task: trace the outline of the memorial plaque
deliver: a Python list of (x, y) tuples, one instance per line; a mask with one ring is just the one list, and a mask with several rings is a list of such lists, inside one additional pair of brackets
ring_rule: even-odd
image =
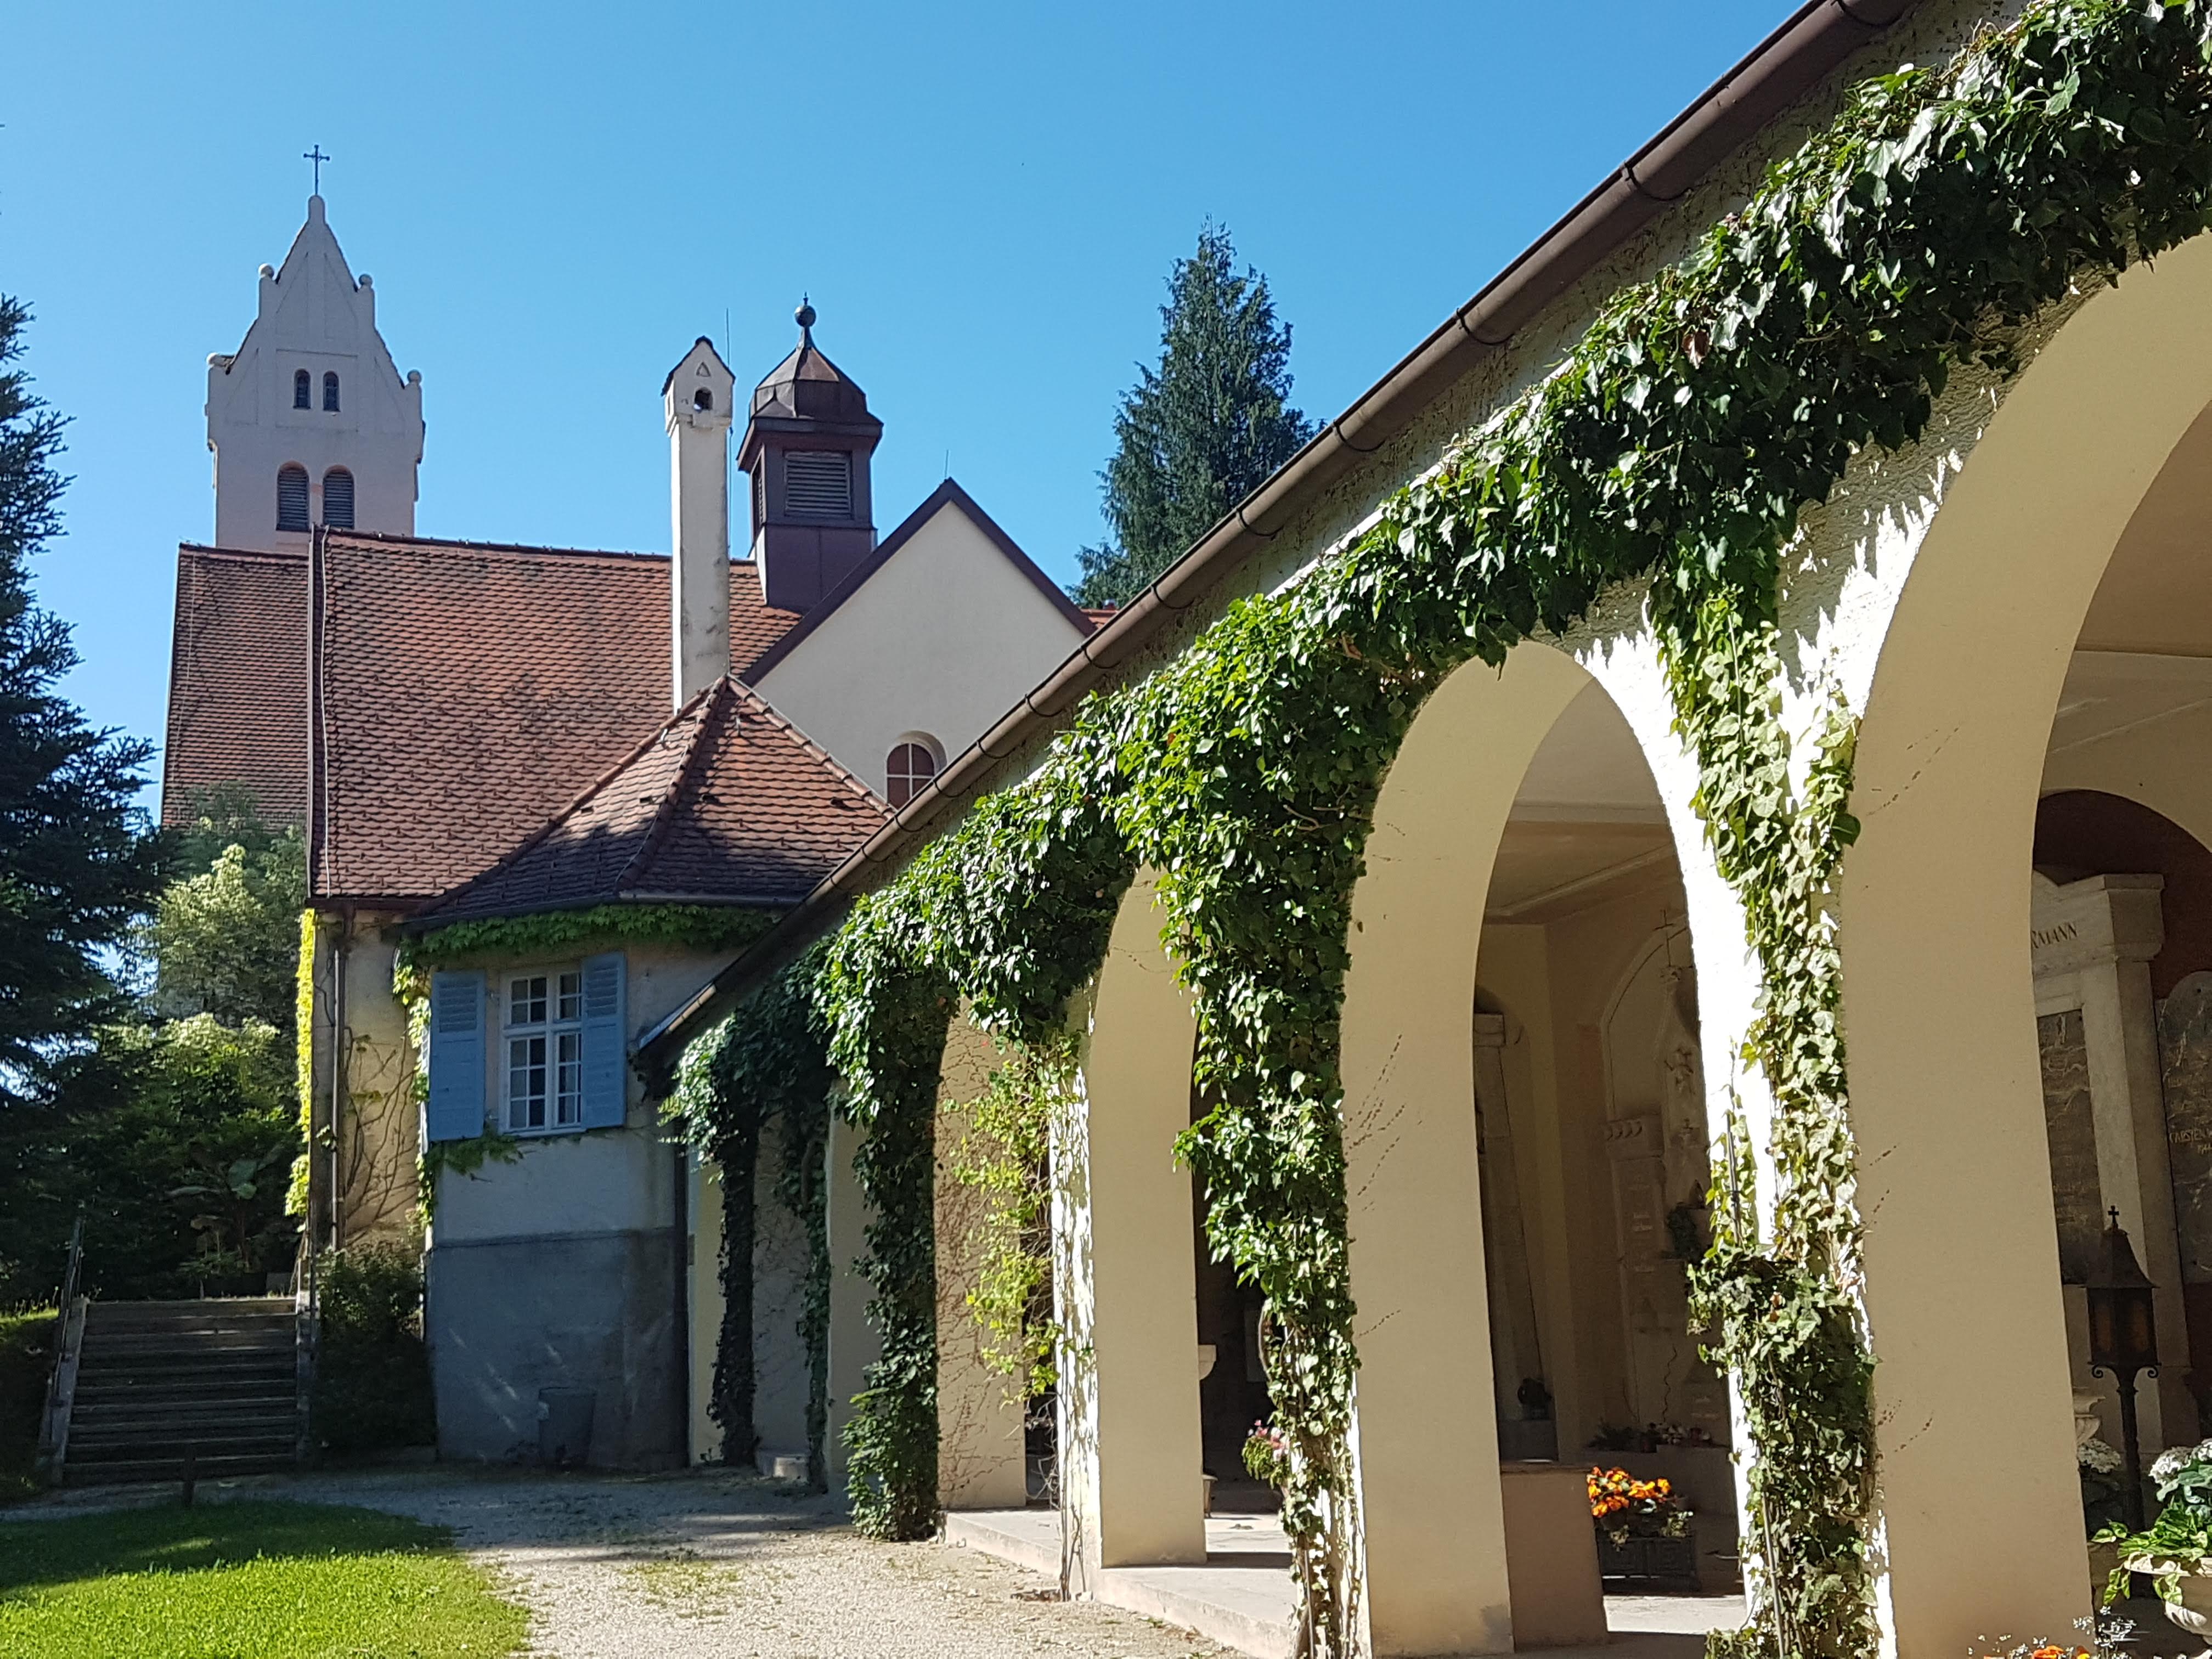
[(2082, 1016), (2078, 1009), (2040, 1017), (2037, 1021), (2044, 1098), (2062, 1277), (2069, 1284), (2086, 1283), (2101, 1232), (2103, 1210)]
[(2184, 978), (2158, 1009), (2158, 1036), (2179, 1254), (2185, 1282), (2212, 1282), (2212, 974), (2197, 973)]

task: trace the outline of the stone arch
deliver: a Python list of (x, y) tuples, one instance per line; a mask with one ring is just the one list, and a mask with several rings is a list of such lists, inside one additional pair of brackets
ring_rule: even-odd
[[(1630, 726), (1644, 786), (1662, 805), (1639, 833), (1688, 878), (1703, 847), (1688, 802), (1695, 783), (1673, 740), (1656, 654), (1633, 610), (1572, 649), (1531, 642), (1515, 648), (1501, 670), (1470, 663), (1442, 683), (1409, 729), (1379, 794), (1354, 903), (1341, 1038), (1352, 1290), (1358, 1313), (1357, 1430), (1368, 1616), (1376, 1655), (1510, 1651), (1515, 1645), (1603, 1638), (1601, 1607), (1595, 1631), (1552, 1626), (1568, 1612), (1556, 1595), (1535, 1591), (1525, 1549), (1508, 1573), (1507, 1498), (1499, 1468), (1475, 1137), (1475, 1054), (1470, 1030), (1478, 982), (1495, 1001), (1514, 1003), (1513, 965), (1492, 960), (1482, 943), (1507, 825), (1546, 739), (1586, 694)], [(1452, 1377), (1453, 1432), (1435, 1433), (1438, 1377)], [(1591, 994), (1601, 1002), (1614, 986), (1610, 971)]]
[(1889, 1641), (1903, 1651), (1960, 1651), (1995, 1619), (2014, 1629), (2063, 1632), (2087, 1607), (2028, 951), (2032, 824), (2054, 709), (2089, 603), (2121, 534), (2178, 443), (2212, 400), (2212, 239), (2199, 237), (2082, 303), (2010, 386), (1934, 506), (1900, 509), (1875, 537), (1904, 575), (1868, 573), (1874, 587), (1839, 610), (1843, 678), (1871, 673), (1856, 747), (1853, 808), (1863, 828), (1838, 878), (1844, 1024), (1866, 1231), (1864, 1304), (1875, 1364), (1882, 1606)]

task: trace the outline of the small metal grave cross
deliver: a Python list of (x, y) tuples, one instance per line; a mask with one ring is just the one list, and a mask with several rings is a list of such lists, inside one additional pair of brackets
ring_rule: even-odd
[(302, 153), (302, 159), (309, 159), (313, 165), (313, 193), (319, 196), (319, 169), (322, 163), (333, 158), (320, 152), (319, 142), (309, 152)]

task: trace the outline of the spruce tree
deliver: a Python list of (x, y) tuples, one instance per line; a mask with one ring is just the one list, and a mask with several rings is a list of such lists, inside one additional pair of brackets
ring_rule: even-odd
[(106, 964), (152, 902), (161, 876), (161, 848), (133, 804), (149, 745), (91, 727), (55, 688), (77, 661), (66, 623), (33, 603), (27, 562), (59, 529), (58, 501), (66, 481), (54, 470), (64, 420), (30, 392), (27, 376), (17, 367), (29, 313), (18, 301), (0, 295), (0, 1109), (27, 1105), (46, 1096), (59, 1063), (121, 1007), (121, 994)]
[(1313, 428), (1300, 411), (1289, 406), (1291, 326), (1277, 321), (1266, 278), (1249, 264), (1239, 276), (1230, 232), (1209, 223), (1201, 228), (1194, 255), (1176, 261), (1169, 279), (1158, 368), (1139, 368), (1139, 383), (1123, 396), (1115, 422), (1118, 450), (1101, 476), (1109, 542), (1078, 551), (1082, 576), (1072, 591), (1082, 605), (1118, 605), (1133, 598), (1310, 438)]

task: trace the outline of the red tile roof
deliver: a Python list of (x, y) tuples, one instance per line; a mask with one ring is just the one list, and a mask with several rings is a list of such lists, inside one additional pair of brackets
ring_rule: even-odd
[(489, 870), (453, 890), (418, 915), (435, 923), (622, 902), (795, 903), (853, 848), (888, 819), (889, 807), (751, 692), (727, 677), (702, 692), (567, 809)]
[(226, 550), (187, 544), (179, 548), (170, 701), (164, 757), (162, 802), (166, 822), (189, 823), (195, 797), (217, 786), (241, 784), (252, 791), (261, 815), (274, 822), (302, 823), (307, 809), (308, 568), (305, 554)]
[[(531, 836), (666, 720), (669, 677), (669, 560), (664, 556), (541, 549), (326, 532), (323, 540), (311, 789), (312, 886), (319, 896), (412, 902), (445, 892)], [(798, 617), (763, 605), (753, 566), (732, 564), (732, 669), (742, 675)]]

